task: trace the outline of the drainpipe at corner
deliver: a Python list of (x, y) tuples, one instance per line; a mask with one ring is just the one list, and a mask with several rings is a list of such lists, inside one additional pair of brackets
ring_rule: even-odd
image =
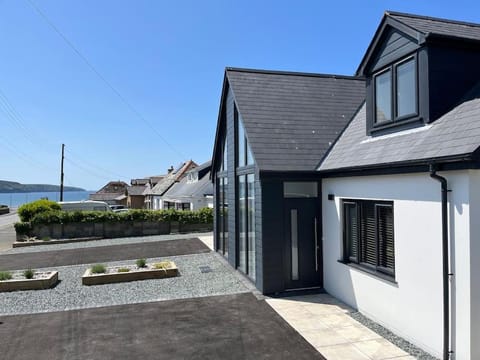
[(454, 274), (449, 274), (449, 255), (448, 232), (448, 204), (447, 195), (449, 191), (447, 185), (447, 180), (436, 173), (436, 168), (435, 164), (429, 164), (430, 177), (440, 182), (441, 184), (441, 198), (442, 220), (442, 265), (443, 273), (442, 271), (443, 279), (443, 359), (448, 360), (452, 352), (450, 349), (450, 315), (449, 286), (449, 276)]

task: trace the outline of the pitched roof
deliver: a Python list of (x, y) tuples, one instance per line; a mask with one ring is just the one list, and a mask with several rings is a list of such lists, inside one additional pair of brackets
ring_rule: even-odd
[(133, 196), (142, 196), (143, 194), (146, 189), (146, 184), (144, 185), (133, 185), (131, 186), (127, 189), (128, 195)]
[(445, 19), (408, 14), (390, 11), (386, 11), (384, 16), (388, 16), (427, 36), (436, 35), (473, 40), (480, 41), (480, 24), (449, 20)]
[(213, 195), (213, 185), (210, 181), (209, 176), (209, 171), (202, 178), (195, 182), (190, 182), (190, 184), (185, 176), (181, 181), (176, 183), (163, 195), (163, 199), (172, 201), (185, 199), (200, 198), (209, 195)]
[(175, 169), (168, 174), (157, 183), (153, 188), (146, 192), (144, 192), (145, 195), (150, 194), (158, 195), (162, 195), (176, 182), (181, 180), (184, 176), (187, 171), (198, 165), (192, 160), (190, 160), (180, 165)]
[(364, 99), (365, 87), (364, 81), (359, 78), (334, 75), (312, 74), (272, 71), (226, 68), (226, 78), (233, 93), (236, 104), (243, 121), (247, 138), (250, 144), (256, 163), (261, 170), (280, 171), (312, 171), (358, 108)]
[(116, 200), (116, 199), (124, 194), (123, 192), (119, 192), (115, 193), (112, 192), (108, 193), (97, 193), (89, 194), (89, 200), (100, 201), (111, 201)]
[(366, 106), (364, 105), (352, 120), (319, 167), (319, 170), (353, 169), (358, 168), (388, 166), (415, 161), (428, 161), (436, 159), (458, 157), (470, 158), (480, 144), (480, 82), (467, 96), (464, 102), (438, 119), (434, 123), (417, 128), (398, 132), (386, 135), (373, 137), (366, 135)]

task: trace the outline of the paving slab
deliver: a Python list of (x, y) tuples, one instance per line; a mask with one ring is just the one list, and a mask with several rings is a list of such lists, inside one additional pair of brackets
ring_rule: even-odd
[(210, 252), (210, 249), (201, 241), (197, 238), (188, 238), (179, 240), (170, 240), (132, 244), (128, 244), (60, 250), (27, 253), (7, 254), (0, 255), (0, 269), (5, 270), (16, 270), (28, 268), (39, 268), (71, 265), (86, 264), (111, 261), (143, 258), (172, 256)]
[(263, 301), (256, 299), (251, 293), (241, 294), (108, 307), (30, 315), (0, 316), (0, 346), (3, 358), (11, 360), (52, 359), (66, 359), (73, 360), (88, 359), (92, 360), (101, 359), (129, 360), (134, 359), (214, 359), (288, 359), (311, 360), (324, 358)]

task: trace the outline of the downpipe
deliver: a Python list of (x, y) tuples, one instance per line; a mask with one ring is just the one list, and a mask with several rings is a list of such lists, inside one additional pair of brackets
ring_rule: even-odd
[(449, 274), (449, 255), (448, 232), (448, 202), (447, 195), (449, 191), (447, 185), (447, 180), (436, 173), (436, 167), (434, 164), (430, 164), (429, 169), (430, 173), (430, 177), (440, 182), (441, 186), (441, 199), (442, 221), (442, 253), (443, 297), (443, 359), (446, 360), (450, 359), (450, 354), (454, 353), (450, 349), (450, 321), (449, 276), (454, 274)]

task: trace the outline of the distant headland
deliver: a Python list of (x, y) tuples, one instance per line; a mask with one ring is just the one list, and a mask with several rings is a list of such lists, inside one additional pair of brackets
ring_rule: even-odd
[[(56, 192), (60, 191), (60, 185), (38, 184), (23, 184), (15, 182), (0, 180), (0, 193), (18, 193), (41, 192)], [(86, 190), (78, 187), (64, 186), (64, 191), (84, 191)]]

